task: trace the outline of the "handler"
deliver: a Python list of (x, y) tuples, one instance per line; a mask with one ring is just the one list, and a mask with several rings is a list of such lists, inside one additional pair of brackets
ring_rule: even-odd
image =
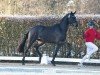
[(86, 54), (79, 63), (79, 64), (77, 65), (82, 67), (84, 62), (86, 59), (90, 59), (90, 56), (98, 50), (98, 48), (94, 43), (95, 39), (100, 40), (100, 30), (97, 31), (94, 27), (95, 24), (94, 24), (93, 20), (89, 20), (91, 21), (87, 21), (89, 22), (87, 23), (88, 27), (84, 33), (84, 37), (83, 37), (85, 41), (85, 44), (87, 48), (86, 51), (87, 51)]

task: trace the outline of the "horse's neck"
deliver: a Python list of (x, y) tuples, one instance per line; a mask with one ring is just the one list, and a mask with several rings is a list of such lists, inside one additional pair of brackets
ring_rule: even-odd
[[(64, 18), (62, 22), (61, 20), (60, 27), (62, 31), (62, 32), (66, 33), (69, 27), (68, 18), (65, 19)], [(67, 20), (66, 21), (66, 19), (67, 19)]]

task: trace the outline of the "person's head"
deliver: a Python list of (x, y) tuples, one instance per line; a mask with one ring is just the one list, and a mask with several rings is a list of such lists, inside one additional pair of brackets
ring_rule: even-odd
[(93, 20), (89, 20), (87, 24), (88, 27), (93, 28), (95, 24), (94, 24)]

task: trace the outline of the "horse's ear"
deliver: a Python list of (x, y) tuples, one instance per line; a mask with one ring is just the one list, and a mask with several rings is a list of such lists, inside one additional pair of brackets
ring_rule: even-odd
[(75, 14), (76, 12), (77, 11), (73, 12), (71, 10), (71, 14)]
[(71, 10), (71, 15), (73, 13)]
[(75, 10), (74, 15), (76, 12)]

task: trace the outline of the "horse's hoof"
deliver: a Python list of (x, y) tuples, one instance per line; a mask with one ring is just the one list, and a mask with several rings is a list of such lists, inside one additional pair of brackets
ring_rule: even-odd
[(25, 63), (22, 63), (22, 65), (25, 65)]
[(54, 66), (56, 66), (54, 61), (51, 61), (51, 64)]
[(22, 63), (22, 65), (25, 65), (25, 63)]
[(41, 61), (38, 61), (38, 63), (41, 63)]

